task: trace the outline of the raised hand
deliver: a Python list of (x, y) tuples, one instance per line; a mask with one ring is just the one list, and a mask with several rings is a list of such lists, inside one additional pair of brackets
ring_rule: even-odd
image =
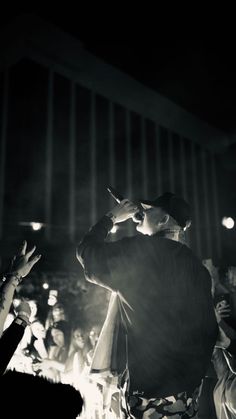
[(28, 242), (24, 241), (18, 253), (13, 257), (10, 270), (7, 275), (10, 275), (20, 277), (24, 277), (28, 275), (34, 265), (38, 262), (41, 257), (41, 255), (39, 254), (32, 257), (32, 256), (36, 249), (36, 246), (33, 246), (33, 248), (29, 250), (27, 250), (27, 243)]
[(216, 310), (217, 314), (220, 318), (221, 319), (225, 318), (230, 317), (231, 309), (230, 311), (230, 306), (227, 302), (226, 300), (221, 300), (223, 301), (219, 301), (216, 305)]
[[(6, 317), (9, 312), (12, 302), (15, 290), (21, 281), (21, 279), (27, 275), (35, 264), (41, 257), (41, 255), (32, 256), (36, 248), (35, 246), (31, 249), (27, 251), (27, 243), (25, 240), (22, 245), (17, 254), (13, 258), (9, 270), (4, 274), (0, 288), (0, 337), (2, 334)], [(25, 303), (23, 307), (25, 314), (29, 314), (28, 312), (28, 308)]]
[(127, 199), (124, 199), (116, 206), (109, 212), (105, 215), (112, 218), (114, 223), (120, 223), (125, 221), (130, 218), (132, 218), (139, 209), (137, 205)]

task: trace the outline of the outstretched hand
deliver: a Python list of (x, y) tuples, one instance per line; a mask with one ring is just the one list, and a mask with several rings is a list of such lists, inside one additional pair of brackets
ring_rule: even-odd
[(36, 246), (33, 246), (33, 248), (27, 251), (27, 243), (28, 242), (24, 241), (18, 253), (14, 256), (12, 260), (9, 274), (18, 276), (19, 277), (24, 277), (28, 275), (34, 265), (38, 262), (41, 257), (41, 255), (39, 254), (32, 257), (32, 256), (36, 249)]

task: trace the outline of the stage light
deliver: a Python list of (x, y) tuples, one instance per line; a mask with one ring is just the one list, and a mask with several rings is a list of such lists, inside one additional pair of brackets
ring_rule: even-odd
[(49, 288), (49, 284), (46, 282), (44, 282), (42, 286), (45, 290)]
[(31, 222), (30, 224), (33, 230), (36, 231), (40, 230), (42, 228), (43, 224), (39, 222)]
[(40, 222), (26, 221), (20, 221), (18, 224), (22, 226), (26, 226), (31, 227), (34, 231), (38, 231), (39, 230), (43, 227), (45, 226), (45, 224)]
[(233, 218), (231, 217), (223, 217), (222, 221), (222, 225), (226, 228), (228, 229), (232, 229), (233, 228), (235, 223), (234, 222)]

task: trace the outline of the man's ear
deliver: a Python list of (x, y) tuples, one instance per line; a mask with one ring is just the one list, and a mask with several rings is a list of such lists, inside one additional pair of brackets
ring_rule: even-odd
[(187, 220), (185, 227), (184, 226), (184, 231), (188, 229), (191, 225), (191, 220)]
[(169, 214), (165, 214), (162, 218), (160, 222), (159, 220), (159, 224), (164, 225), (168, 223), (170, 217)]

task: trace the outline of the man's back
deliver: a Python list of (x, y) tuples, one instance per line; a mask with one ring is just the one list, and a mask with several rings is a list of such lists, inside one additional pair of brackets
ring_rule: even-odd
[(208, 272), (188, 247), (178, 242), (154, 235), (150, 237), (142, 235), (125, 239), (112, 243), (99, 243), (90, 237), (88, 246), (83, 255), (83, 259), (88, 278), (97, 278), (112, 289), (120, 291), (133, 309), (129, 314), (132, 323), (128, 335), (129, 368), (131, 379), (131, 389), (143, 391), (148, 395), (157, 394), (164, 396), (187, 390), (193, 390), (200, 382), (209, 364), (217, 333), (217, 328), (211, 295), (211, 282)]
[(121, 272), (119, 289), (135, 311), (130, 313), (132, 324), (129, 333), (129, 367), (131, 378), (131, 388), (135, 391), (144, 391), (146, 395), (157, 394), (161, 396), (166, 396), (186, 390), (194, 390), (204, 375), (210, 359), (217, 333), (217, 329), (211, 296), (211, 285), (208, 273), (200, 262), (186, 246), (171, 240), (152, 236), (151, 238), (139, 237), (135, 244), (136, 248), (133, 255), (129, 254), (124, 258), (122, 264), (126, 261), (136, 268), (124, 270), (117, 267), (111, 269), (113, 278)]

